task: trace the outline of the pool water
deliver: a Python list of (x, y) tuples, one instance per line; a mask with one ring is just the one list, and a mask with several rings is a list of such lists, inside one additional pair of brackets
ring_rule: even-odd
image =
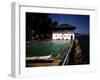
[(53, 57), (55, 57), (60, 53), (61, 53), (63, 49), (67, 46), (69, 46), (69, 41), (61, 40), (54, 40), (40, 44), (36, 45), (33, 45), (26, 47), (26, 54), (31, 53), (33, 57), (34, 56), (45, 56), (51, 54), (52, 54)]

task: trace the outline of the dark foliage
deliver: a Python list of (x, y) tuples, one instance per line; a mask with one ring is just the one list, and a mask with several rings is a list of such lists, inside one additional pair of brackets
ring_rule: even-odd
[(57, 25), (57, 23), (56, 21), (54, 22), (51, 21), (53, 20), (48, 17), (48, 14), (42, 13), (31, 13), (27, 12), (26, 15), (26, 33), (27, 39), (33, 39), (31, 38), (36, 39), (41, 39), (50, 38), (51, 34), (50, 36), (51, 31), (52, 30), (48, 27), (52, 25)]

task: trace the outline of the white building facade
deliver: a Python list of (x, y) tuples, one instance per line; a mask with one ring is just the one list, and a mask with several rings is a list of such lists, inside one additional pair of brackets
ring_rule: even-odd
[(75, 35), (74, 32), (56, 32), (52, 33), (52, 39), (55, 40), (74, 40), (75, 39)]

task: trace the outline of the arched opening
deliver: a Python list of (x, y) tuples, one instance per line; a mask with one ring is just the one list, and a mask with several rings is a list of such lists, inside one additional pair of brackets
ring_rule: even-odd
[(73, 40), (73, 35), (71, 35), (71, 40)]

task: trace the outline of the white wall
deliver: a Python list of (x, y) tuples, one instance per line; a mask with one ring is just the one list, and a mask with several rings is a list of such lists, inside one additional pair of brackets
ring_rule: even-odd
[(62, 40), (62, 33), (53, 33), (52, 35), (52, 39), (55, 40), (59, 39)]
[(52, 39), (55, 40), (59, 40), (57, 39), (64, 40), (68, 40), (66, 39), (71, 40), (71, 35), (73, 40), (74, 40), (75, 36), (75, 34), (73, 33), (53, 33), (52, 35)]
[(64, 36), (65, 41), (67, 39), (71, 40), (71, 35), (73, 40), (74, 40), (75, 36), (75, 34), (73, 33), (65, 33)]
[(16, 80), (8, 75), (10, 75), (10, 72), (11, 68), (10, 70), (11, 65), (10, 67), (11, 61), (10, 63), (11, 59), (11, 2), (16, 1), (20, 1), (29, 2), (35, 4), (43, 5), (45, 2), (48, 6), (51, 5), (60, 5), (64, 6), (64, 5), (66, 6), (68, 4), (84, 6), (96, 6), (98, 10), (97, 13), (97, 23), (95, 27), (96, 31), (95, 29), (95, 33), (94, 37), (95, 35), (94, 43), (96, 44), (93, 46), (97, 48), (94, 48), (94, 54), (98, 53), (97, 56), (97, 61), (98, 59), (97, 63), (99, 63), (95, 66), (97, 66), (97, 72), (85, 73), (69, 74), (65, 73), (67, 74), (52, 75), (54, 74), (50, 75), (47, 75), (44, 77), (40, 75), (40, 76), (29, 77), (21, 78), (16, 79), (19, 80), (100, 80), (100, 53), (99, 48), (100, 50), (100, 35), (99, 37), (100, 31), (100, 2), (99, 2), (100, 0), (1, 0), (0, 3), (0, 29), (1, 27), (0, 32), (0, 80)]

